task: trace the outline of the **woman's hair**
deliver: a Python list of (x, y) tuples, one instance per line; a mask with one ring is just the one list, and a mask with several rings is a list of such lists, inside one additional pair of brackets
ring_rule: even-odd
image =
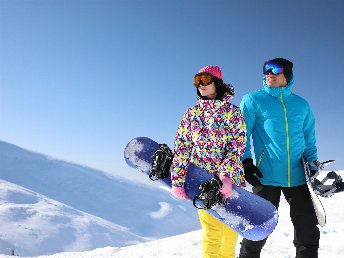
[[(213, 76), (216, 89), (216, 100), (220, 100), (224, 97), (225, 93), (227, 93), (232, 96), (234, 96), (235, 92), (234, 91), (234, 87), (230, 84), (222, 83), (224, 82), (220, 79), (216, 77), (214, 77)], [(209, 100), (209, 98), (201, 95), (201, 94), (198, 88), (197, 89), (197, 95), (204, 100)]]

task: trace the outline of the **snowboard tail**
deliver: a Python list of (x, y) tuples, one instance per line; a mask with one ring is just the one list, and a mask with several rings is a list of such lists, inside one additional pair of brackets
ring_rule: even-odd
[[(278, 221), (278, 214), (276, 208), (268, 201), (240, 187), (233, 185), (233, 193), (231, 197), (225, 200), (224, 205), (217, 205), (206, 211), (224, 223), (243, 237), (250, 240), (257, 241), (265, 238), (272, 233)], [(151, 139), (146, 137), (138, 137), (130, 141), (126, 147), (124, 153), (125, 159), (128, 165), (133, 168), (140, 171), (148, 176), (151, 172), (152, 164), (152, 156), (159, 148), (159, 144)], [(190, 163), (184, 186), (187, 195), (191, 202), (199, 192), (199, 185), (210, 180), (214, 175), (199, 167), (192, 163)], [(166, 178), (160, 179), (156, 181), (165, 186), (171, 188), (172, 184), (170, 176)], [(203, 205), (199, 202), (199, 206)]]
[(307, 185), (310, 193), (313, 205), (316, 215), (318, 222), (318, 224), (322, 227), (324, 227), (326, 224), (326, 213), (321, 201), (320, 200), (316, 193), (314, 191), (314, 186), (310, 176), (309, 166), (308, 165), (305, 161), (303, 157), (302, 156), (302, 161), (303, 163), (306, 180)]

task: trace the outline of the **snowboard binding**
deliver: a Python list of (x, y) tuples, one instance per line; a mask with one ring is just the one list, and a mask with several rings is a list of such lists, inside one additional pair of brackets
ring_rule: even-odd
[[(338, 193), (344, 191), (344, 183), (341, 177), (334, 171), (328, 172), (328, 173), (324, 179), (320, 181), (316, 178), (323, 169), (328, 165), (334, 162), (334, 160), (331, 160), (320, 163), (319, 170), (317, 171), (311, 170), (311, 165), (307, 163), (307, 173), (314, 191), (317, 195), (319, 195), (323, 197), (329, 197), (336, 193)], [(333, 180), (332, 184), (324, 184), (329, 180)]]
[[(223, 198), (221, 193), (220, 192), (222, 185), (223, 184), (218, 176), (215, 175), (215, 177), (208, 181), (200, 185), (199, 188), (200, 192), (194, 197), (193, 201), (193, 205), (198, 209), (209, 209), (213, 207), (214, 205), (219, 204), (223, 204)], [(203, 204), (205, 206), (200, 206), (196, 204), (196, 200), (200, 200)]]
[(159, 144), (159, 149), (153, 154), (152, 159), (153, 163), (152, 164), (152, 169), (150, 174), (149, 177), (152, 181), (157, 181), (155, 180), (163, 179), (168, 177), (170, 173), (170, 168), (172, 164), (173, 156), (172, 150), (169, 148), (167, 144)]
[[(344, 191), (344, 183), (342, 180), (341, 176), (340, 176), (334, 171), (330, 171), (326, 176), (315, 188), (314, 191), (317, 195), (319, 195), (323, 197), (329, 197), (336, 193)], [(333, 181), (332, 184), (328, 185), (324, 185), (326, 184), (324, 183), (330, 179), (334, 180)], [(320, 181), (316, 179), (318, 182)]]

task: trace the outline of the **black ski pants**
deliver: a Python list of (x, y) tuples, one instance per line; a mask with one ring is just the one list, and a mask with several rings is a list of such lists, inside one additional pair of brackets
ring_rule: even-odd
[[(290, 215), (294, 228), (294, 245), (296, 248), (296, 258), (318, 258), (318, 253), (320, 234), (317, 224), (318, 224), (316, 216), (307, 185), (303, 185), (294, 187), (284, 187), (263, 185), (258, 187), (253, 187), (253, 192), (262, 197), (269, 200), (277, 209), (279, 205), (282, 191), (290, 207)], [(245, 239), (242, 240), (239, 258), (259, 258), (262, 249), (266, 242), (267, 238), (260, 241), (252, 241)]]

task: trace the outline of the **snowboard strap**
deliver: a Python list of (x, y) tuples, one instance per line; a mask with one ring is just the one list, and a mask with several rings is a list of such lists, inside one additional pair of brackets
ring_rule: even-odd
[(152, 169), (150, 174), (149, 177), (152, 181), (154, 181), (168, 177), (170, 172), (170, 168), (172, 164), (173, 156), (172, 150), (169, 148), (167, 144), (159, 144), (159, 149), (153, 154), (152, 159)]
[[(221, 193), (220, 192), (222, 185), (223, 184), (218, 176), (215, 175), (215, 177), (199, 186), (200, 192), (194, 197), (193, 201), (193, 205), (198, 209), (209, 209), (215, 205), (218, 204), (222, 204), (223, 202), (223, 198)], [(200, 200), (203, 204), (205, 206), (200, 206), (196, 204), (196, 200)]]
[[(336, 193), (338, 193), (344, 191), (344, 183), (342, 180), (341, 176), (340, 176), (334, 171), (330, 171), (323, 180), (315, 187), (314, 192), (319, 195), (323, 197), (329, 197)], [(326, 181), (330, 180), (328, 179), (332, 179), (333, 181), (333, 183), (329, 185), (325, 185)], [(315, 179), (316, 180), (319, 182), (319, 180)]]
[[(329, 197), (336, 193), (338, 193), (344, 191), (344, 183), (341, 177), (334, 171), (329, 172), (323, 180), (321, 181), (316, 178), (319, 174), (325, 167), (325, 166), (334, 162), (334, 160), (329, 160), (316, 165), (320, 168), (319, 169), (316, 173), (312, 174), (312, 170), (311, 169), (312, 163), (306, 163), (307, 165), (307, 172), (309, 176), (311, 183), (315, 193), (323, 197)], [(332, 184), (325, 184), (329, 179), (333, 180)]]

